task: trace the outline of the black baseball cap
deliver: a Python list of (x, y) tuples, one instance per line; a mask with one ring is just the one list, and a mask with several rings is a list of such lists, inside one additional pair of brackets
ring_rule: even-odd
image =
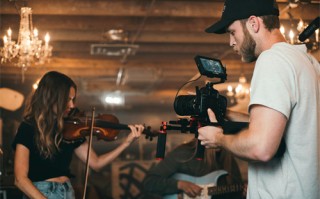
[(222, 16), (220, 20), (212, 25), (205, 30), (208, 33), (212, 33), (221, 34), (226, 33), (226, 31), (227, 27), (235, 21), (237, 20), (249, 18), (252, 15), (259, 16), (270, 15), (274, 15), (279, 16), (279, 10), (277, 4), (275, 0), (226, 0), (224, 4), (224, 7), (222, 12)]

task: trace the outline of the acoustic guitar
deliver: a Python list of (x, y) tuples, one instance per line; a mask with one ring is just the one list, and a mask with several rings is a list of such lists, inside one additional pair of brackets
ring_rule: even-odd
[(199, 177), (197, 177), (185, 174), (178, 173), (173, 176), (174, 179), (188, 181), (198, 185), (203, 188), (201, 195), (194, 198), (190, 198), (189, 196), (184, 193), (178, 194), (167, 195), (162, 198), (166, 199), (198, 199), (210, 199), (212, 195), (213, 196), (218, 195), (229, 193), (241, 192), (244, 190), (245, 186), (244, 184), (238, 184), (221, 186), (217, 186), (217, 182), (219, 178), (220, 177), (228, 174), (228, 172), (224, 170), (217, 170), (206, 175)]

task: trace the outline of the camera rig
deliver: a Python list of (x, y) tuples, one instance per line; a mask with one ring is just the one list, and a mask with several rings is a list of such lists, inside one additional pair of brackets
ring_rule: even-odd
[[(223, 83), (227, 79), (226, 68), (222, 64), (220, 60), (198, 55), (194, 58), (201, 76), (204, 75), (210, 78), (218, 78), (220, 81), (212, 82), (208, 82), (203, 88), (196, 87), (196, 95), (180, 95), (175, 98), (174, 105), (174, 109), (177, 114), (181, 116), (189, 116), (189, 119), (180, 119), (175, 121), (163, 122), (162, 123), (158, 137), (156, 159), (164, 159), (167, 130), (178, 130), (184, 133), (189, 132), (195, 134), (196, 139), (198, 136), (198, 128), (205, 126), (221, 126), (224, 130), (225, 133), (233, 134), (248, 126), (248, 122), (240, 122), (228, 121), (226, 118), (227, 102), (227, 98), (219, 93), (213, 86), (216, 84)], [(195, 155), (196, 159), (203, 159), (204, 151), (204, 146), (198, 141), (197, 149)], [(216, 123), (211, 123), (207, 111), (209, 107), (215, 114), (217, 121)]]

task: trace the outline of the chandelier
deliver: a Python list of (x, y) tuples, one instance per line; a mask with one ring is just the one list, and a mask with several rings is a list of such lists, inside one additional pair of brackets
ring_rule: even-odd
[(301, 42), (299, 39), (299, 34), (304, 30), (305, 30), (308, 25), (309, 24), (305, 23), (301, 18), (294, 29), (294, 25), (291, 25), (291, 27), (288, 31), (284, 26), (285, 25), (281, 25), (280, 30), (283, 36), (292, 44), (300, 44), (305, 43), (309, 50), (313, 51), (319, 49), (319, 29), (315, 30), (314, 35), (315, 36), (311, 35), (311, 37), (306, 39), (305, 42)]
[[(284, 8), (280, 11), (280, 15), (285, 13), (288, 15), (289, 19), (289, 24), (284, 21), (281, 22), (280, 30), (282, 34), (289, 43), (294, 44), (300, 44), (305, 43), (309, 51), (315, 51), (319, 49), (319, 16), (312, 21), (311, 21), (309, 25), (306, 21), (302, 19), (302, 15), (304, 7), (307, 4), (311, 2), (309, 1), (295, 0), (288, 0), (289, 4)], [(299, 8), (300, 7), (301, 11), (300, 18), (299, 16), (297, 21), (291, 12), (291, 10)], [(304, 36), (303, 40), (299, 40), (303, 37), (299, 38), (301, 34), (306, 31), (307, 28), (308, 30), (307, 37)], [(309, 26), (314, 26), (310, 29), (310, 27)], [(313, 30), (312, 32), (311, 30), (312, 28)]]
[(0, 50), (1, 63), (14, 62), (16, 66), (22, 67), (22, 71), (28, 70), (26, 69), (33, 64), (43, 64), (48, 61), (52, 54), (52, 48), (49, 44), (50, 37), (48, 33), (44, 36), (44, 44), (38, 37), (38, 30), (35, 28), (33, 28), (32, 21), (32, 9), (29, 7), (22, 7), (20, 14), (20, 24), (18, 37), (17, 42), (12, 40), (12, 31), (10, 28), (7, 30), (7, 34), (3, 37), (3, 42), (4, 46)]

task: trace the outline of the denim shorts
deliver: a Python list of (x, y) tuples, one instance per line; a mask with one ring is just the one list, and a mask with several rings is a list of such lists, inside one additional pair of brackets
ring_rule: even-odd
[[(33, 182), (34, 186), (43, 194), (49, 199), (75, 199), (74, 189), (69, 181), (62, 183), (46, 181), (41, 181), (37, 182)], [(24, 196), (23, 199), (25, 199), (28, 197)]]

